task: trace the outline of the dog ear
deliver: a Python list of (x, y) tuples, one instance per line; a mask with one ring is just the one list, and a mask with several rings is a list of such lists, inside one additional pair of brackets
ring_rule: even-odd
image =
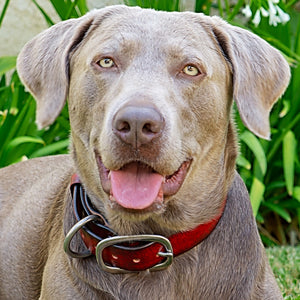
[(103, 21), (107, 17), (123, 9), (126, 6), (121, 6), (115, 7), (111, 6), (100, 10), (95, 10), (78, 19), (73, 19), (61, 22), (39, 34), (25, 45), (18, 57), (17, 64), (18, 73), (21, 79), (24, 84), (34, 96), (37, 102), (37, 123), (39, 128), (45, 127), (53, 123), (61, 111), (65, 103), (68, 94), (69, 82), (69, 62), (72, 51), (87, 37), (89, 33)]
[(84, 39), (85, 35), (94, 19), (93, 15), (88, 15), (78, 19), (73, 19), (59, 23), (39, 34), (25, 45), (18, 57), (17, 64), (18, 73), (21, 79), (24, 84), (34, 96), (37, 102), (37, 116), (36, 116), (38, 127), (41, 128), (52, 124), (61, 111), (67, 98), (69, 82), (69, 56), (71, 51)]
[(36, 119), (39, 129), (52, 124), (61, 111), (67, 98), (69, 81), (69, 54), (84, 37), (93, 20), (93, 16), (88, 16), (77, 19), (73, 19), (59, 23), (44, 31), (38, 35), (26, 44), (19, 55), (17, 61), (17, 68), (19, 76), (24, 84), (34, 96), (37, 102), (37, 114)]
[(232, 26), (217, 17), (212, 17), (213, 24), (212, 29), (214, 35), (223, 52), (224, 55), (231, 65), (233, 74), (233, 97), (237, 105), (243, 123), (256, 135), (265, 139), (270, 139), (269, 113), (273, 105), (285, 90), (289, 82), (290, 74), (289, 65), (279, 51), (271, 46), (261, 38), (246, 30)]

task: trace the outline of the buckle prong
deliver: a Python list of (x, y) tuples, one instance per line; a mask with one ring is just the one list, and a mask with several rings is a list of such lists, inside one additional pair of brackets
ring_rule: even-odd
[(116, 267), (113, 267), (105, 264), (102, 257), (102, 253), (104, 249), (110, 246), (126, 242), (142, 241), (147, 242), (155, 242), (160, 244), (164, 247), (166, 252), (159, 252), (156, 254), (167, 259), (162, 262), (150, 268), (149, 267), (149, 271), (157, 271), (162, 270), (166, 268), (172, 264), (173, 258), (173, 251), (172, 246), (169, 240), (163, 236), (157, 235), (132, 235), (130, 236), (116, 236), (105, 239), (99, 242), (96, 248), (96, 258), (99, 265), (103, 270), (112, 273), (125, 273), (140, 272), (138, 271), (132, 271)]
[(159, 256), (168, 258), (169, 257), (173, 257), (173, 253), (171, 252), (160, 252), (156, 255), (160, 255)]

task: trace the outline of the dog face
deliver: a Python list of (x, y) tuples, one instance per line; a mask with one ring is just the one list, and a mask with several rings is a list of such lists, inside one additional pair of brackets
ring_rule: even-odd
[[(80, 170), (84, 168), (88, 178), (96, 178), (97, 193), (104, 200), (109, 195), (109, 209), (136, 215), (140, 218), (163, 211), (173, 202), (174, 196), (184, 200), (184, 195), (199, 193), (206, 199), (211, 191), (194, 183), (189, 177), (209, 177), (213, 191), (219, 183), (218, 177), (221, 170), (224, 150), (226, 143), (231, 101), (231, 76), (228, 65), (219, 51), (210, 51), (216, 47), (214, 41), (196, 20), (188, 21), (180, 13), (169, 19), (166, 13), (159, 17), (151, 11), (140, 11), (128, 18), (127, 14), (120, 15), (111, 26), (111, 20), (106, 19), (75, 52), (71, 60), (71, 75), (69, 101), (74, 151), (80, 163)], [(171, 26), (174, 22), (185, 24), (176, 30)], [(186, 203), (181, 200), (180, 205), (188, 206), (191, 200), (186, 198)], [(187, 27), (191, 34), (190, 40), (185, 38)], [(86, 121), (84, 127), (81, 120), (83, 116)], [(90, 165), (85, 164), (88, 156)], [(209, 183), (204, 180), (200, 185)], [(94, 172), (99, 170), (100, 176)]]
[(47, 30), (26, 46), (18, 60), (18, 69), (21, 77), (38, 100), (37, 119), (41, 127), (50, 124), (59, 113), (68, 94), (73, 157), (80, 176), (95, 206), (104, 212), (115, 229), (121, 234), (125, 224), (156, 224), (176, 230), (186, 230), (214, 217), (227, 193), (233, 177), (236, 152), (234, 129), (231, 119), (232, 98), (236, 101), (242, 118), (246, 126), (259, 136), (269, 138), (268, 114), (273, 104), (286, 87), (289, 77), (289, 68), (280, 54), (262, 40), (247, 31), (230, 26), (218, 18), (191, 13), (169, 13), (117, 6), (91, 12), (80, 19), (63, 22)]

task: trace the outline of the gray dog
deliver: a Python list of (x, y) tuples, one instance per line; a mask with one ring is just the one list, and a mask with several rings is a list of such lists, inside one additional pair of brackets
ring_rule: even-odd
[(215, 300), (282, 299), (266, 257), (256, 226), (246, 189), (235, 169), (237, 146), (234, 122), (231, 117), (233, 99), (246, 126), (259, 137), (269, 138), (269, 113), (272, 106), (287, 86), (290, 74), (288, 65), (280, 53), (258, 37), (245, 30), (231, 26), (219, 18), (192, 13), (169, 13), (122, 6), (113, 6), (91, 12), (80, 18), (62, 22), (43, 32), (26, 45), (19, 56), (17, 67), (21, 79), (37, 100), (37, 123), (41, 128), (50, 125), (59, 114), (68, 97), (71, 131), (71, 154), (34, 159), (4, 168), (0, 172), (1, 272), (0, 299), (141, 299)]

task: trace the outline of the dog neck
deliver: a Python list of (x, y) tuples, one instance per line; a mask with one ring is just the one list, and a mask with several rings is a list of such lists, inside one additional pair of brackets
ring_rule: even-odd
[[(176, 233), (167, 238), (160, 235), (136, 235), (120, 236), (110, 228), (108, 222), (102, 214), (93, 208), (85, 191), (82, 186), (78, 176), (75, 173), (72, 177), (70, 186), (73, 202), (74, 214), (77, 222), (72, 228), (66, 236), (64, 246), (66, 253), (75, 258), (82, 258), (95, 255), (98, 263), (104, 270), (113, 273), (119, 273), (138, 272), (146, 270), (154, 271), (161, 270), (167, 267), (171, 264), (174, 257), (188, 251), (199, 244), (206, 238), (207, 238), (217, 225), (223, 213), (226, 203), (226, 197), (224, 201), (219, 213), (211, 220), (198, 226), (192, 230)], [(73, 237), (78, 231), (84, 243), (88, 250), (82, 253), (75, 253), (70, 248), (70, 244)]]

